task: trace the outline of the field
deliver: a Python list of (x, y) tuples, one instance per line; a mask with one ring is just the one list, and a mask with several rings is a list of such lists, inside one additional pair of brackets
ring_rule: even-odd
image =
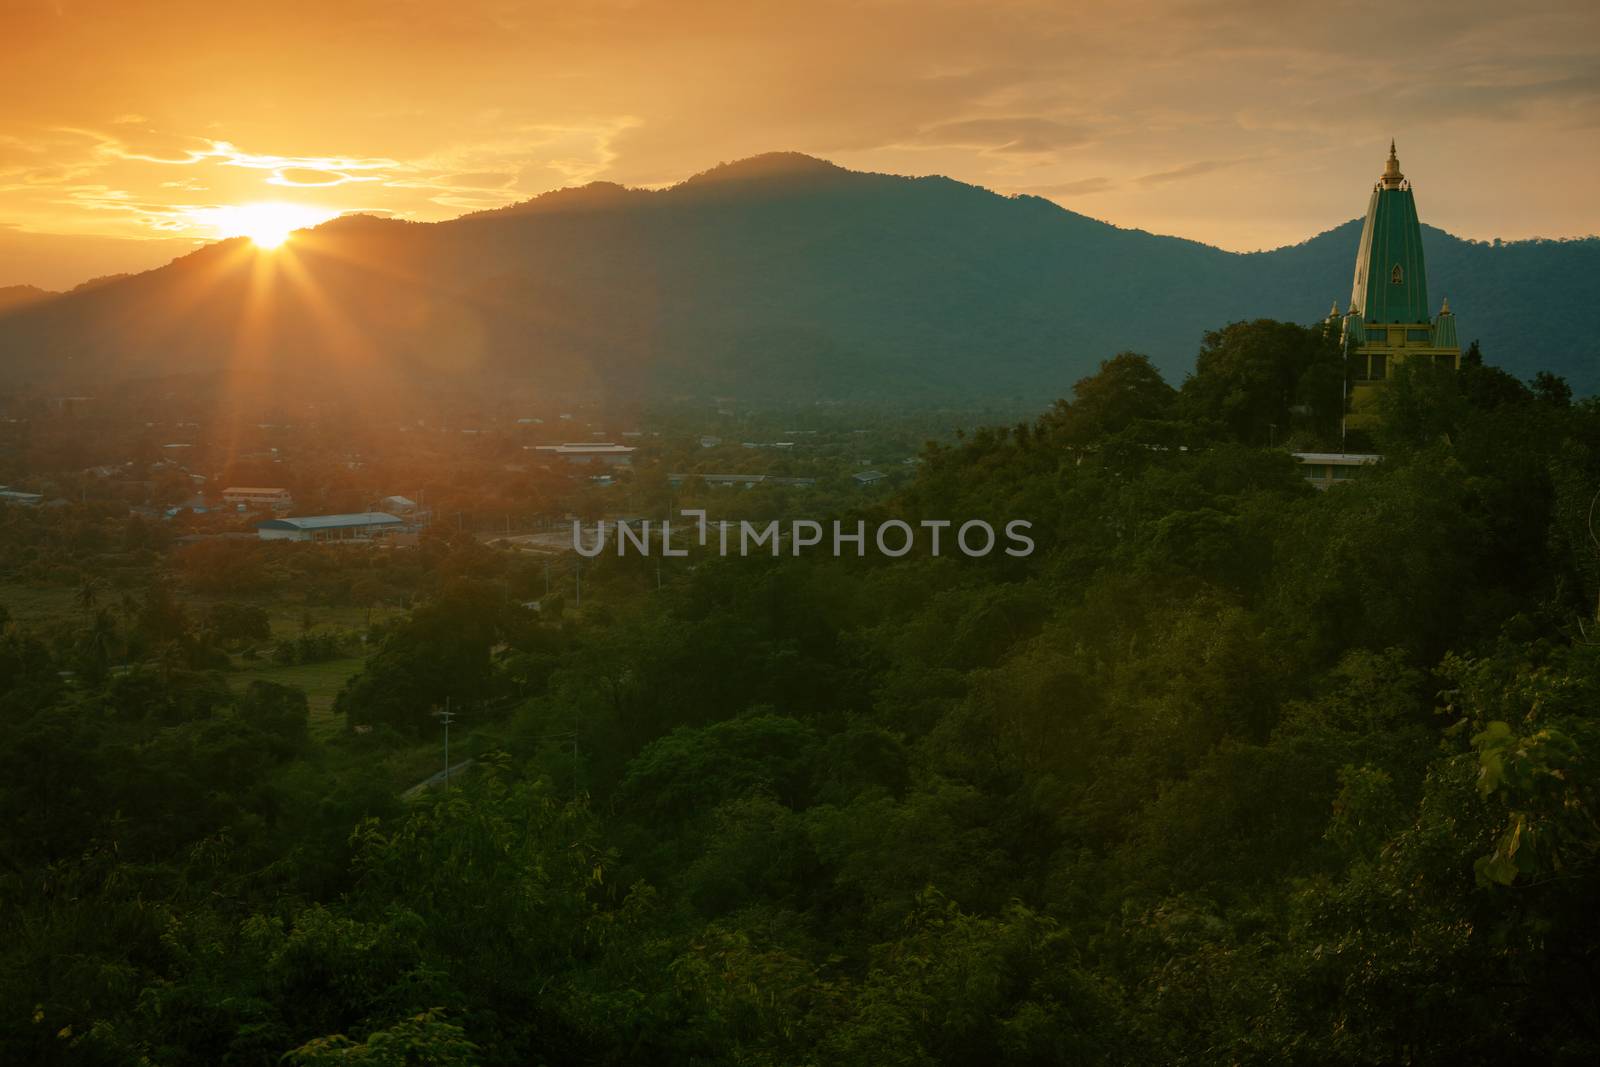
[(247, 666), (229, 675), (230, 684), (239, 691), (257, 680), (295, 687), (305, 691), (309, 702), (311, 732), (318, 740), (325, 740), (338, 734), (343, 726), (333, 713), (334, 698), (347, 680), (359, 672), (364, 662), (364, 657), (347, 657), (313, 664), (291, 665), (264, 664)]
[[(259, 606), (268, 612), (275, 638), (300, 634), (307, 618), (313, 625), (345, 629), (363, 629), (368, 623), (368, 609), (349, 605), (306, 605), (268, 597), (240, 597), (230, 598), (196, 595), (180, 588), (176, 597), (194, 617), (201, 617), (212, 604), (225, 600)], [(79, 604), (77, 587), (63, 585), (42, 585), (0, 582), (0, 602), (19, 623), (35, 628), (66, 620), (81, 620), (86, 612)], [(370, 618), (373, 625), (405, 613), (403, 609), (389, 603), (371, 608)], [(96, 607), (114, 608), (121, 602), (122, 591), (113, 589), (100, 592)]]
[[(237, 670), (228, 675), (231, 686), (240, 691), (255, 679), (302, 688), (309, 700), (312, 735), (323, 741), (337, 735), (340, 727), (332, 711), (334, 699), (346, 681), (361, 670), (365, 656), (350, 656), (313, 664), (279, 665), (265, 659), (251, 661), (234, 657)], [(86, 613), (77, 601), (77, 590), (71, 587), (0, 583), (0, 603), (21, 626), (37, 630), (63, 623), (81, 625)], [(268, 610), (275, 640), (299, 634), (308, 615), (314, 626), (358, 630), (366, 624), (366, 610), (354, 607), (303, 606), (270, 601), (260, 604)], [(202, 615), (215, 598), (180, 596), (192, 616)], [(397, 608), (386, 606), (372, 609), (372, 621), (403, 613)], [(99, 605), (110, 607), (119, 602), (119, 593), (103, 593)]]
[(34, 628), (56, 621), (83, 615), (76, 602), (77, 590), (67, 586), (39, 586), (8, 583), (0, 583), (0, 603), (19, 624)]

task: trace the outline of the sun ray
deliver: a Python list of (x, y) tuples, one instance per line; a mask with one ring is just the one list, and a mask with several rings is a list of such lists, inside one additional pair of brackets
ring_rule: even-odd
[(241, 204), (191, 209), (187, 214), (194, 223), (210, 227), (218, 238), (248, 237), (258, 249), (269, 250), (278, 248), (297, 230), (312, 227), (340, 215), (339, 211), (311, 205), (278, 201), (262, 201)]

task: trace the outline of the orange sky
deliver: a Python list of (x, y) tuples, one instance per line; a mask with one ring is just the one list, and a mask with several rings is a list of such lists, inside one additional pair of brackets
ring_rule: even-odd
[(435, 220), (599, 178), (630, 184), (669, 184), (717, 163), (771, 150), (801, 150), (858, 169), (950, 176), (1005, 192), (1033, 192), (1096, 218), (1244, 250), (1296, 242), (1361, 212), (1393, 134), (1427, 222), (1476, 239), (1599, 233), (1600, 6), (1591, 1), (1337, 4), (1231, 0), (1084, 2), (893, 0), (834, 2), (591, 0), (517, 4), (508, 0), (334, 0), (238, 3), (0, 0), (0, 282), (65, 286), (102, 272), (147, 267), (219, 233), (217, 208), (260, 200)]

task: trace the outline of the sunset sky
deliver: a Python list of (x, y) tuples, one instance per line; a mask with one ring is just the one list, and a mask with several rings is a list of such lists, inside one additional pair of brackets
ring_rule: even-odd
[(1467, 237), (1577, 236), (1600, 232), (1600, 6), (1591, 1), (1337, 4), (1243, 0), (1083, 2), (892, 0), (800, 3), (601, 0), (525, 3), (486, 0), (215, 3), (0, 0), (0, 283), (64, 287), (105, 271), (145, 268), (238, 227), (240, 204), (278, 203), (306, 222), (347, 210), (438, 220), (596, 179), (662, 186), (722, 162), (770, 150), (800, 150), (857, 169), (949, 176), (1005, 192), (1030, 192), (1099, 219), (1244, 250), (1294, 243), (1360, 213), (1393, 135), (1426, 221)]

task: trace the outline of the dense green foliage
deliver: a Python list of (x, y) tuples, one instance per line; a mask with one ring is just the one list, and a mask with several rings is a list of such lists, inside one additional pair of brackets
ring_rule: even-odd
[[(1324, 493), (1311, 489), (1286, 453), (1261, 447), (1263, 426), (1315, 436), (1327, 415), (1304, 401), (1325, 364), (1318, 331), (1258, 322), (1217, 331), (1182, 390), (1168, 388), (1140, 356), (1120, 355), (1038, 421), (927, 449), (915, 484), (865, 517), (1032, 519), (1039, 549), (1032, 557), (695, 558), (659, 583), (651, 560), (604, 558), (584, 567), (584, 610), (553, 594), (533, 612), (512, 591), (533, 581), (525, 564), (459, 537), (426, 542), (431, 595), (393, 627), (339, 700), (352, 732), (327, 747), (306, 740), (304, 702), (280, 686), (232, 693), (182, 656), (68, 684), (48, 646), (12, 622), (0, 642), (4, 830), (0, 1059), (16, 1063), (879, 1064), (1591, 1063), (1600, 1053), (1600, 823), (1600, 547), (1588, 523), (1600, 476), (1600, 409), (1543, 380), (1531, 389), (1475, 359), (1459, 374), (1401, 371), (1382, 397), (1381, 465)], [(360, 762), (383, 745), (436, 732), (430, 713), (450, 696), (477, 765), (450, 786), (404, 803)], [(156, 587), (132, 626), (179, 649), (193, 640)]]

